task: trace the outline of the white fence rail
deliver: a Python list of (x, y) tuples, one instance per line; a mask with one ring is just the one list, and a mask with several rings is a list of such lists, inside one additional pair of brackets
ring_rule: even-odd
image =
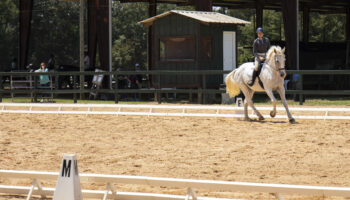
[[(0, 113), (17, 113), (40, 114), (76, 114), (91, 115), (95, 114), (114, 115), (128, 115), (151, 116), (168, 116), (191, 117), (233, 117), (238, 118), (244, 116), (241, 114), (225, 114), (221, 111), (242, 111), (243, 107), (227, 106), (197, 106), (183, 105), (179, 106), (175, 105), (142, 105), (120, 104), (54, 104), (10, 103), (0, 103)], [(290, 107), (290, 111), (301, 111), (324, 112), (324, 115), (294, 115), (293, 117), (297, 119), (350, 119), (350, 108), (326, 108), (304, 107)], [(180, 111), (178, 112), (154, 112), (154, 109), (175, 109)], [(65, 111), (61, 108), (86, 108), (86, 111)], [(211, 110), (216, 112), (214, 113), (201, 113), (189, 112), (192, 110)], [(330, 112), (349, 112), (349, 116), (335, 115), (329, 115)], [(142, 109), (148, 109), (148, 112), (132, 111), (122, 111), (127, 108)], [(33, 108), (58, 108), (55, 110), (33, 110)], [(109, 111), (95, 111), (96, 108), (107, 108), (112, 109)], [(271, 107), (258, 107), (257, 110), (271, 110)], [(277, 111), (285, 111), (284, 107), (277, 107)], [(278, 115), (274, 118), (288, 118), (284, 115)], [(10, 109), (15, 107), (26, 108), (24, 109), (18, 110)], [(270, 118), (270, 115), (264, 115), (265, 118)]]
[[(105, 191), (97, 190), (83, 190), (82, 193), (85, 198), (100, 198), (107, 199), (107, 196), (112, 196), (114, 193), (117, 200), (163, 200), (190, 199), (188, 198), (206, 200), (211, 199), (220, 200), (220, 198), (197, 197), (193, 189), (203, 189), (219, 191), (225, 191), (236, 192), (240, 191), (245, 192), (258, 192), (275, 194), (280, 199), (282, 199), (281, 194), (293, 194), (319, 196), (335, 196), (350, 197), (350, 187), (332, 187), (312, 186), (275, 184), (253, 183), (241, 182), (217, 181), (205, 180), (181, 179), (169, 178), (162, 178), (138, 176), (116, 175), (88, 174), (80, 174), (80, 178), (81, 182), (94, 183), (102, 183), (106, 184), (107, 188)], [(57, 180), (58, 173), (54, 172), (19, 171), (11, 170), (0, 170), (0, 177), (11, 179), (14, 178), (29, 179), (34, 180), (32, 187), (18, 186), (10, 186), (0, 185), (0, 193), (11, 194), (27, 194), (31, 192), (34, 195), (41, 195), (52, 196), (55, 188), (48, 188), (42, 187), (42, 190), (38, 190), (38, 188), (34, 183), (43, 180)], [(188, 188), (188, 192), (186, 196), (161, 194), (141, 193), (119, 192), (120, 191), (111, 190), (112, 186), (117, 183), (122, 184), (144, 185), (153, 186), (183, 188)]]

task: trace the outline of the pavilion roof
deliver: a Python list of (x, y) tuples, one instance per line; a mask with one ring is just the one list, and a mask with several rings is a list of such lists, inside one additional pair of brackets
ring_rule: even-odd
[[(338, 13), (345, 13), (350, 6), (350, 0), (299, 0), (299, 6), (306, 7), (310, 8), (310, 11), (315, 12)], [(212, 0), (213, 6), (219, 6), (226, 7), (234, 9), (255, 9), (259, 1), (260, 0)], [(266, 0), (262, 1), (264, 5), (264, 9), (268, 9), (279, 10), (281, 9), (281, 5), (283, 0)], [(158, 3), (169, 3), (181, 5), (192, 5), (194, 0), (154, 0)], [(119, 0), (123, 3), (130, 2), (150, 2), (150, 0)]]

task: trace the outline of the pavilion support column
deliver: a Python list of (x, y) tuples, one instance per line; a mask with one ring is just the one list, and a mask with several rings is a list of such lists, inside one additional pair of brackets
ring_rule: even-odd
[[(80, 0), (79, 26), (79, 30), (80, 46), (80, 72), (84, 72), (85, 71), (84, 66), (84, 52), (85, 46), (84, 29), (84, 25), (85, 7), (85, 1), (87, 0)], [(80, 75), (80, 90), (82, 91), (84, 88), (85, 77), (84, 75)], [(80, 95), (80, 99), (84, 99), (84, 95), (81, 91)]]
[(87, 26), (88, 32), (88, 53), (90, 60), (90, 68), (94, 69), (95, 67), (96, 62), (96, 58), (97, 38), (97, 30), (96, 23), (97, 19), (96, 8), (96, 0), (89, 0), (87, 1), (88, 13), (88, 21), (87, 19), (88, 28)]
[(286, 53), (287, 59), (286, 64), (288, 69), (294, 69), (299, 70), (299, 47), (298, 26), (298, 0), (283, 0), (282, 3), (283, 18), (285, 31), (286, 45)]
[[(154, 45), (153, 30), (153, 26), (150, 26), (148, 29), (148, 70), (153, 68), (153, 55)], [(157, 15), (157, 7), (156, 0), (150, 0), (149, 5), (149, 17), (152, 17)]]
[(97, 22), (96, 20), (97, 28), (97, 37), (98, 47), (100, 62), (101, 66), (100, 67), (102, 70), (109, 71), (110, 60), (109, 47), (109, 41), (110, 43), (109, 36), (109, 0), (96, 0), (97, 4), (97, 8), (96, 6), (97, 12)]
[(195, 10), (198, 11), (212, 11), (213, 0), (195, 0)]
[(350, 55), (350, 7), (347, 8), (346, 17), (346, 38), (347, 42), (346, 59), (346, 65), (348, 68), (349, 70), (350, 66), (350, 61), (349, 63)]
[[(283, 18), (285, 31), (286, 49), (286, 58), (287, 56), (286, 64), (286, 68), (288, 69), (295, 70), (299, 70), (299, 47), (298, 14), (298, 8), (299, 0), (283, 0), (282, 3)], [(298, 90), (302, 90), (303, 88), (303, 77), (299, 75), (299, 79), (297, 83), (296, 88)], [(302, 94), (299, 94), (297, 99), (297, 96), (294, 97), (294, 101), (295, 100), (299, 100), (299, 104), (302, 105), (304, 101), (304, 98)]]
[(346, 40), (349, 41), (350, 39), (350, 7), (348, 7), (346, 11)]
[(19, 10), (20, 15), (19, 20), (20, 27), (19, 46), (19, 69), (24, 70), (27, 64), (28, 52), (29, 46), (29, 42), (31, 27), (32, 12), (33, 6), (33, 0), (20, 0), (19, 4), (20, 12)]
[(259, 27), (262, 27), (263, 25), (263, 10), (264, 2), (262, 0), (258, 0), (256, 6), (256, 22), (255, 27), (256, 25), (255, 29)]
[(309, 16), (309, 12), (310, 8), (306, 6), (303, 6), (303, 41), (304, 43), (308, 43), (309, 41), (309, 21), (310, 17)]

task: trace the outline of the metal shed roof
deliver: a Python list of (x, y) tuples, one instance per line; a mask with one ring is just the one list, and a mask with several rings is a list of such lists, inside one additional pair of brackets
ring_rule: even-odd
[(159, 19), (171, 14), (177, 14), (191, 18), (200, 21), (201, 23), (208, 24), (214, 23), (219, 24), (236, 24), (243, 25), (251, 23), (247, 21), (246, 21), (233, 17), (219, 13), (215, 12), (192, 11), (177, 10), (172, 10), (161, 14), (144, 20), (140, 22), (139, 23), (143, 24), (148, 27), (152, 25), (155, 20)]

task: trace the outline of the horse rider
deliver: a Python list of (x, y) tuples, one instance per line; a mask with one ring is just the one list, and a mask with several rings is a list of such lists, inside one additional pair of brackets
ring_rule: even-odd
[(254, 69), (252, 76), (252, 78), (248, 83), (249, 86), (253, 86), (256, 78), (258, 75), (259, 68), (262, 62), (264, 62), (266, 58), (266, 54), (270, 47), (270, 42), (268, 38), (266, 37), (264, 37), (264, 32), (263, 28), (259, 27), (256, 31), (258, 38), (255, 39), (253, 45), (253, 53), (255, 58), (254, 61), (255, 66)]

